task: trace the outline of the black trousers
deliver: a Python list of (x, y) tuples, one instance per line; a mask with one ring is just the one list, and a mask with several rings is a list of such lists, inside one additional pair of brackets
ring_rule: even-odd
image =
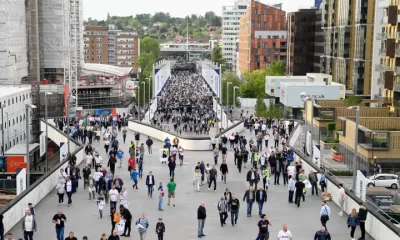
[(274, 184), (279, 184), (280, 174), (280, 172), (275, 172), (274, 180)]
[(365, 239), (365, 222), (360, 221), (361, 238), (364, 239)]
[(289, 190), (289, 194), (288, 201), (289, 203), (293, 203), (293, 199), (294, 191), (293, 190)]
[(297, 194), (296, 192), (295, 202), (299, 208), (300, 205), (300, 201), (302, 196), (302, 194)]
[(68, 204), (72, 204), (72, 190), (71, 192), (67, 192), (68, 202)]
[[(131, 232), (131, 219), (129, 222), (128, 219), (125, 223), (124, 234), (123, 232), (124, 235), (128, 235), (129, 236)], [(128, 233), (126, 234), (126, 233), (128, 229)]]
[(26, 240), (30, 239), (28, 240), (33, 240), (33, 231), (24, 231), (24, 239)]
[(226, 220), (228, 216), (227, 212), (221, 212), (219, 213), (220, 217), (220, 221), (222, 227), (223, 224), (226, 224)]
[(324, 221), (321, 217), (320, 222), (321, 220), (321, 224), (324, 228), (325, 227), (326, 230), (327, 228), (326, 224), (328, 220), (325, 219)]
[(214, 183), (214, 190), (216, 190), (217, 185), (215, 176), (214, 178), (210, 178), (210, 179), (209, 183), (208, 188), (210, 188), (212, 183)]
[(64, 193), (62, 194), (58, 193), (59, 200), (59, 204), (65, 203), (64, 202)]
[(259, 237), (261, 237), (258, 239), (263, 240), (269, 240), (269, 232), (265, 233), (260, 233)]
[(318, 189), (317, 184), (319, 183), (315, 182), (310, 184), (312, 185), (312, 195), (314, 195), (314, 188), (315, 190), (315, 194), (318, 195)]
[(351, 233), (350, 231), (351, 238), (354, 238), (354, 233), (356, 229), (356, 226), (351, 226)]
[(287, 173), (283, 173), (283, 179), (284, 185), (288, 184), (288, 174)]

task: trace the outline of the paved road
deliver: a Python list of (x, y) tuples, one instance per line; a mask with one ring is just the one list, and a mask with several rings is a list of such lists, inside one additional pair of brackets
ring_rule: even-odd
[[(130, 210), (135, 220), (140, 217), (140, 212), (145, 212), (150, 222), (147, 240), (153, 240), (157, 238), (153, 233), (158, 218), (162, 217), (166, 225), (165, 240), (177, 239), (188, 240), (197, 239), (197, 227), (196, 212), (201, 201), (205, 201), (207, 212), (207, 218), (204, 231), (206, 235), (205, 239), (213, 240), (230, 239), (256, 239), (256, 225), (258, 221), (257, 213), (258, 207), (254, 205), (252, 218), (246, 218), (246, 204), (242, 202), (238, 224), (235, 228), (228, 224), (222, 228), (219, 223), (219, 216), (215, 205), (227, 186), (241, 199), (248, 186), (245, 181), (246, 170), (239, 174), (233, 163), (233, 154), (229, 151), (228, 158), (230, 171), (227, 185), (218, 182), (217, 192), (209, 191), (204, 185), (200, 192), (194, 192), (192, 184), (194, 165), (200, 160), (212, 163), (212, 151), (185, 151), (185, 164), (181, 167), (177, 165), (176, 176), (177, 187), (176, 191), (176, 207), (164, 206), (165, 212), (157, 211), (158, 198), (148, 199), (144, 179), (139, 181), (139, 190), (133, 190), (129, 179), (126, 162), (122, 169), (117, 169), (117, 173), (128, 187), (129, 193)], [(99, 239), (102, 233), (110, 233), (111, 229), (110, 218), (107, 216), (102, 219), (99, 218), (95, 201), (88, 201), (88, 193), (80, 188), (78, 192), (73, 195), (73, 205), (69, 208), (65, 205), (58, 207), (56, 192), (51, 193), (42, 201), (36, 205), (36, 216), (38, 224), (38, 232), (34, 234), (35, 239), (55, 239), (55, 233), (54, 226), (51, 222), (53, 216), (59, 208), (64, 212), (68, 220), (65, 231), (65, 238), (70, 231), (74, 231), (79, 240), (85, 235), (90, 239)], [(319, 214), (321, 198), (307, 194), (305, 203), (299, 208), (287, 203), (287, 186), (271, 186), (268, 195), (268, 201), (263, 210), (269, 217), (273, 224), (270, 229), (271, 235), (270, 239), (274, 239), (283, 224), (287, 224), (295, 239), (302, 240), (312, 239), (315, 233), (320, 227)], [(328, 227), (334, 239), (349, 239), (349, 231), (346, 224), (346, 216), (340, 217), (336, 214), (339, 210), (334, 204), (330, 203), (332, 214)], [(153, 171), (156, 182), (162, 181), (166, 184), (168, 180), (168, 168), (160, 163), (158, 153), (152, 156), (146, 155), (145, 160), (144, 172)], [(22, 236), (21, 225), (17, 225), (12, 231), (16, 239)], [(138, 239), (138, 230), (133, 227), (130, 239)], [(95, 147), (100, 149), (101, 155), (105, 158), (104, 149), (96, 142)], [(154, 149), (161, 147), (161, 142), (155, 141)], [(129, 145), (123, 144), (123, 150), (127, 152)], [(355, 238), (361, 237), (358, 228)], [(132, 139), (133, 135), (130, 131), (127, 139)], [(250, 134), (246, 131), (247, 139)], [(142, 140), (147, 139), (142, 135)], [(110, 207), (106, 205), (106, 210)]]

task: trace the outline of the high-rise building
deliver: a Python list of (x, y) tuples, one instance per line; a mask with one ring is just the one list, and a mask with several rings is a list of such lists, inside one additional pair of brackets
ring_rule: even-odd
[(373, 45), (374, 39), (373, 35), (375, 16), (374, 17), (375, 4), (375, 0), (356, 0), (352, 1), (334, 0), (323, 0), (322, 4), (323, 16), (323, 27), (325, 34), (325, 52), (321, 60), (323, 73), (329, 74), (333, 75), (333, 80), (346, 85), (346, 89), (350, 90), (357, 95), (370, 95), (371, 91), (371, 70), (373, 51)]
[(320, 10), (314, 9), (301, 9), (297, 12), (288, 13), (288, 53), (286, 66), (287, 74), (295, 76), (303, 76), (309, 73), (317, 72), (314, 66), (314, 61), (317, 60), (319, 64), (319, 59), (315, 56), (317, 36), (319, 41), (321, 40), (318, 34), (322, 33), (321, 25), (317, 23), (317, 12)]
[(239, 69), (240, 73), (263, 68), (274, 61), (286, 61), (287, 49), (286, 12), (273, 6), (266, 5), (254, 0), (251, 1), (245, 14), (242, 15), (240, 19), (239, 44)]
[(235, 0), (234, 5), (230, 6), (223, 6), (222, 17), (222, 52), (223, 58), (226, 63), (226, 67), (236, 73), (237, 67), (237, 56), (236, 41), (239, 37), (239, 23), (241, 15), (245, 13), (248, 5), (249, 0)]
[(389, 103), (397, 107), (400, 106), (400, 46), (398, 42), (400, 41), (400, 29), (399, 25), (400, 20), (400, 16), (398, 16), (398, 11), (400, 4), (399, 0), (380, 0), (376, 2), (376, 15), (380, 15), (375, 26), (375, 46), (376, 54), (374, 57), (375, 70), (373, 74), (377, 79), (372, 90), (372, 97), (376, 99), (384, 98)]
[(124, 32), (119, 30), (115, 30), (112, 26), (108, 27), (104, 26), (85, 26), (85, 31), (84, 35), (85, 45), (84, 51), (85, 53), (85, 63), (92, 63), (107, 64), (124, 67), (133, 67), (133, 69), (137, 70), (137, 65), (136, 61), (140, 53), (140, 40), (136, 32)]

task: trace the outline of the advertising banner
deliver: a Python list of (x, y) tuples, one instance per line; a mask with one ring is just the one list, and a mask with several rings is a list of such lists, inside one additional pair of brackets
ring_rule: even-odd
[(314, 145), (313, 148), (313, 163), (318, 166), (319, 169), (321, 166), (321, 160), (320, 149), (320, 145)]
[(366, 178), (363, 173), (359, 170), (357, 170), (356, 185), (356, 195), (364, 201), (366, 200), (366, 196), (367, 186), (368, 183)]
[(63, 142), (60, 142), (60, 162), (61, 162), (67, 157), (68, 153), (68, 144)]
[(26, 168), (21, 168), (23, 169), (19, 169), (19, 170), (16, 177), (16, 182), (17, 186), (16, 193), (17, 196), (23, 192), (26, 188)]
[(221, 93), (220, 89), (221, 87), (221, 83), (220, 70), (219, 68), (212, 65), (212, 63), (202, 61), (202, 75), (209, 88), (210, 88), (213, 94), (213, 96), (219, 98)]
[(46, 136), (45, 132), (41, 132), (40, 137), (40, 157), (43, 157), (45, 155), (46, 151)]
[(307, 131), (306, 136), (306, 154), (309, 156), (311, 156), (312, 143), (311, 140), (311, 131)]
[(14, 173), (18, 172), (17, 171), (17, 169), (24, 168), (26, 168), (26, 164), (25, 155), (21, 156), (7, 156), (7, 162), (6, 164), (7, 172)]
[(161, 148), (160, 150), (159, 148), (160, 156), (160, 162), (162, 163), (166, 163), (168, 160), (168, 149), (166, 148)]

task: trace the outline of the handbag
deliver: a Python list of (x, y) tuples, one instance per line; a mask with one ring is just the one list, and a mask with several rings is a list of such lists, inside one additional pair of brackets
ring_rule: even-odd
[(323, 214), (321, 217), (321, 221), (325, 221), (325, 222), (329, 220), (329, 216), (327, 212), (326, 208), (325, 206), (325, 210), (326, 214)]

